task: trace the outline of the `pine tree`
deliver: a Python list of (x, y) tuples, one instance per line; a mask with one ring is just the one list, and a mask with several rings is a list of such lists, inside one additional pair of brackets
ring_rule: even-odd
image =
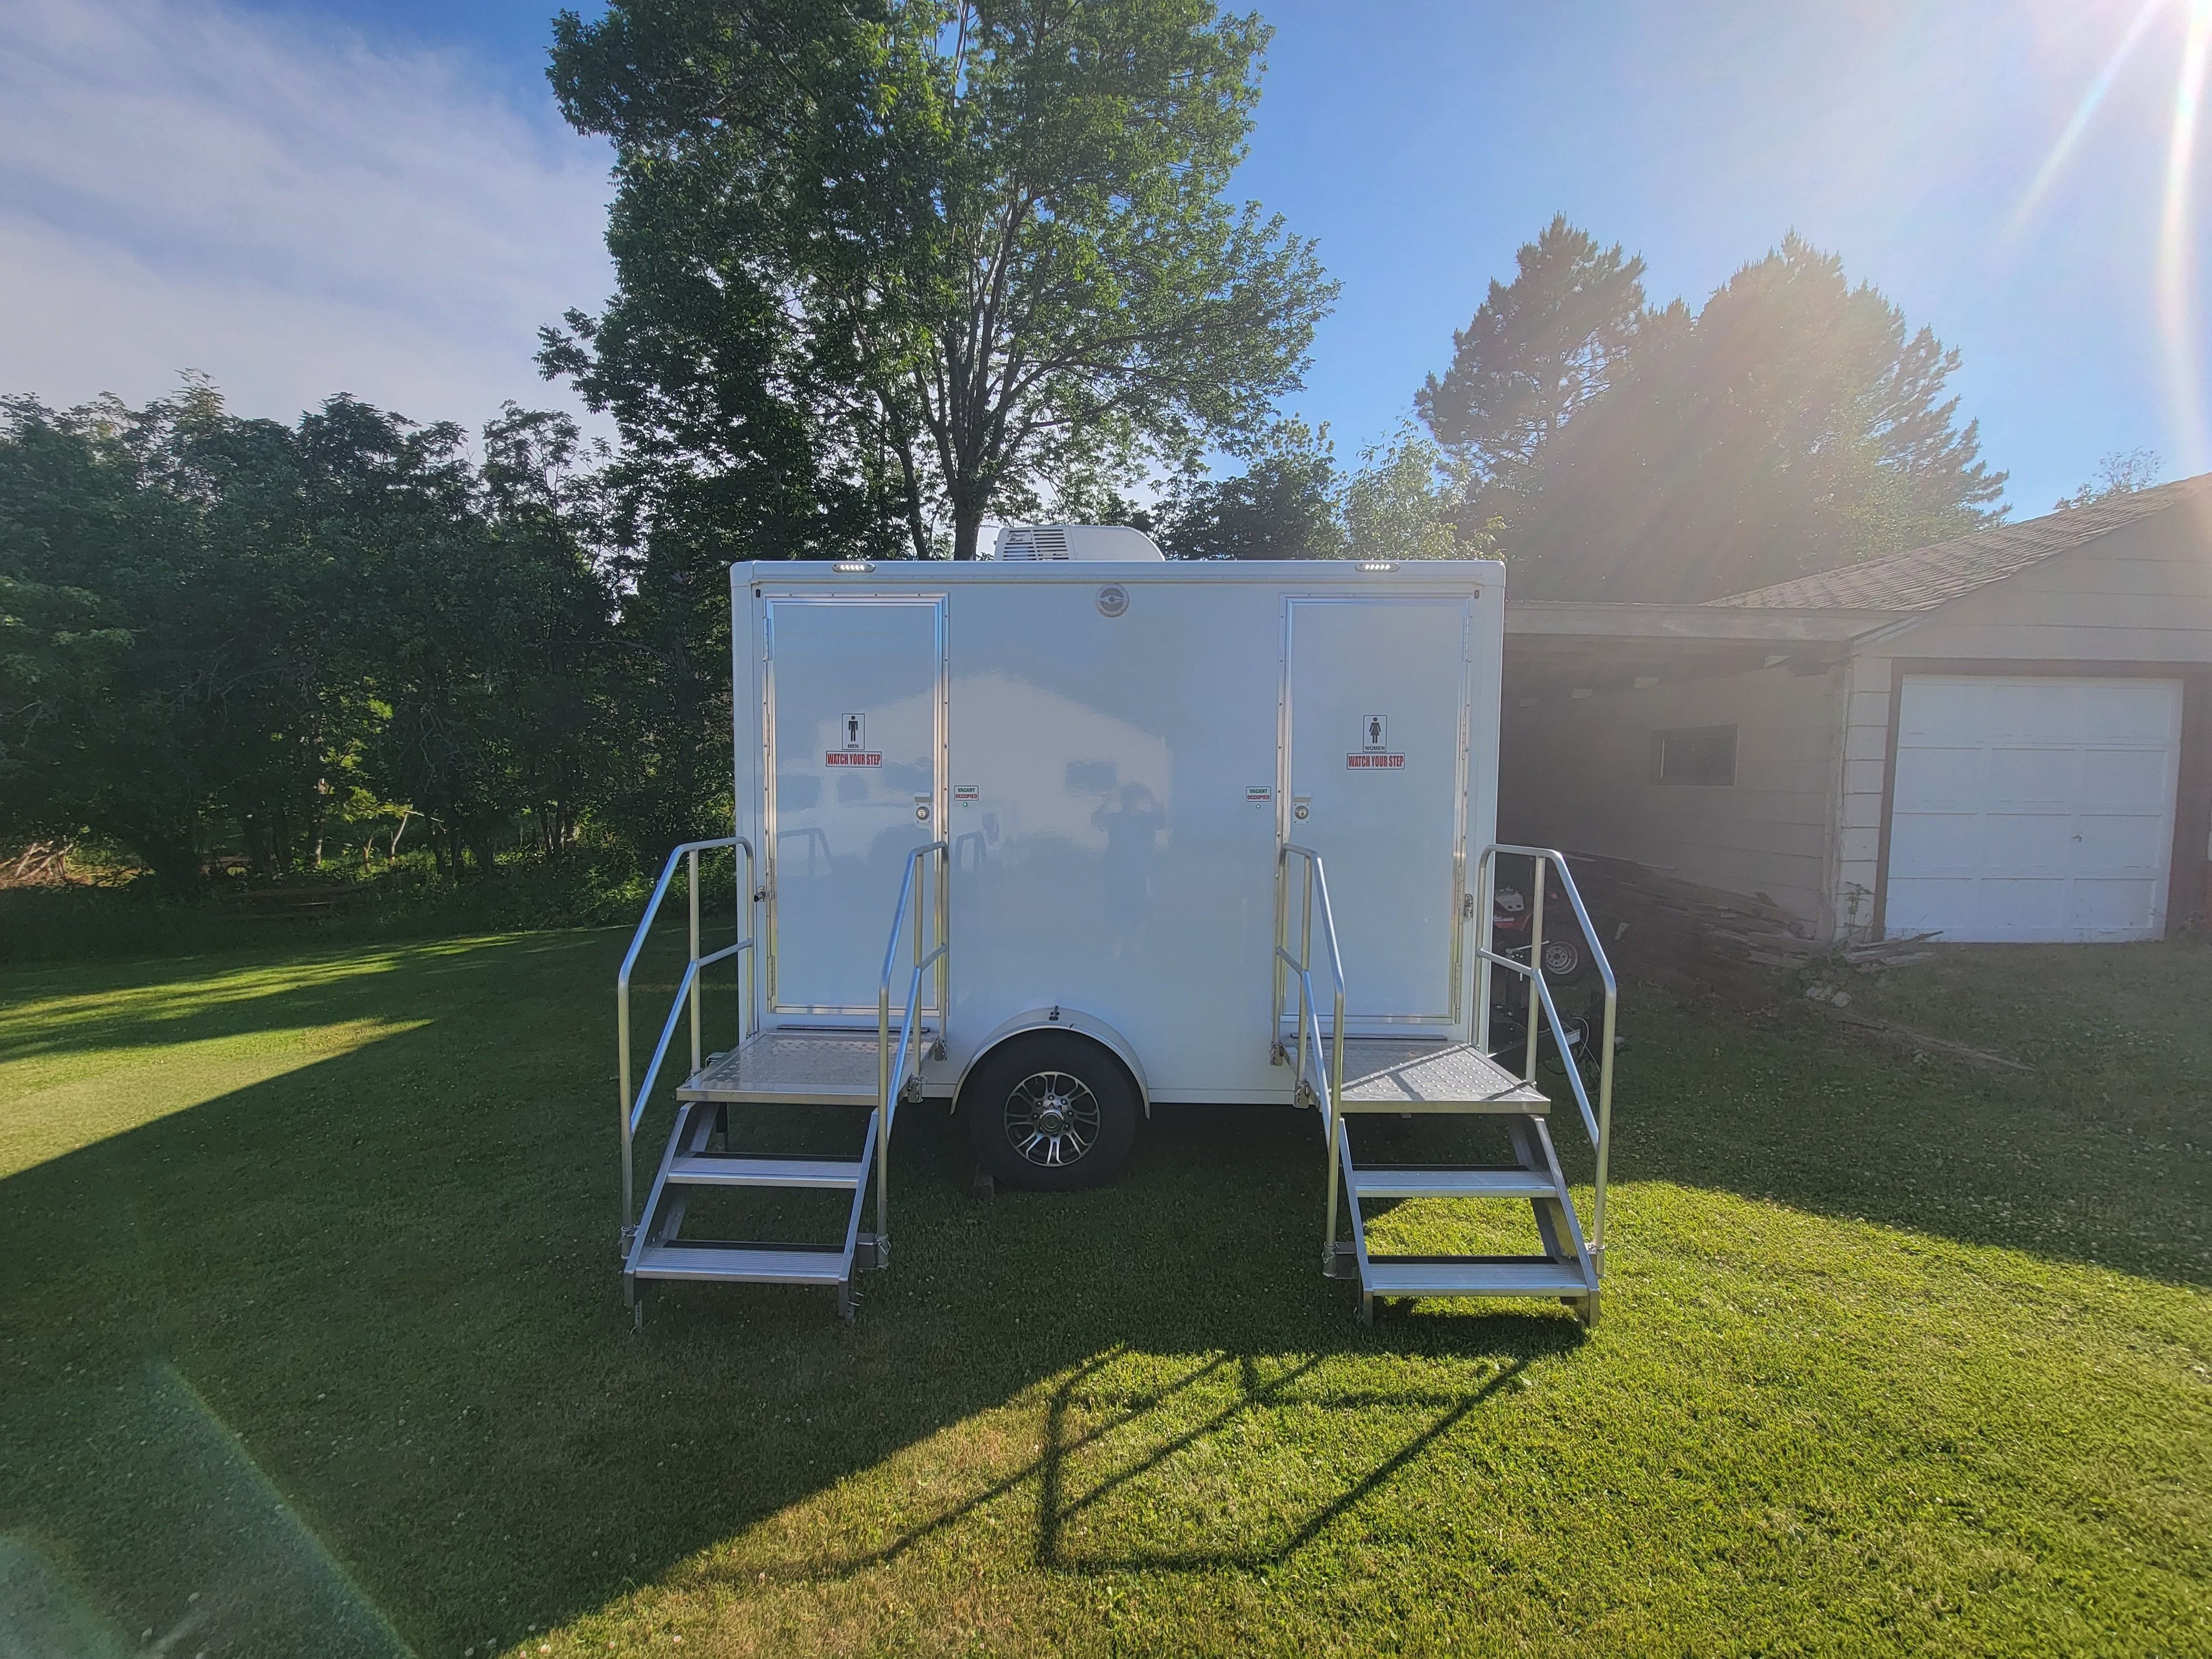
[(1455, 332), (1453, 358), (1442, 379), (1431, 374), (1415, 396), (1416, 411), (1471, 482), (1485, 489), (1510, 490), (1542, 447), (1583, 408), (1607, 391), (1633, 343), (1644, 311), (1644, 261), (1617, 245), (1607, 250), (1559, 215), (1531, 242), (1519, 247), (1512, 283), (1491, 283), (1486, 298), (1466, 329)]
[(1980, 460), (1978, 426), (1958, 424), (1959, 398), (1944, 395), (1960, 360), (1926, 328), (1910, 332), (1902, 313), (1869, 285), (1848, 283), (1840, 261), (1794, 236), (1737, 272), (1693, 318), (1682, 304), (1640, 313), (1624, 344), (1605, 350), (1601, 388), (1578, 397), (1517, 456), (1510, 451), (1509, 511), (1497, 512), (1498, 486), (1485, 480), (1472, 493), (1473, 506), (1503, 519), (1498, 542), (1522, 596), (1691, 603), (1964, 533), (1997, 517), (2004, 477)]

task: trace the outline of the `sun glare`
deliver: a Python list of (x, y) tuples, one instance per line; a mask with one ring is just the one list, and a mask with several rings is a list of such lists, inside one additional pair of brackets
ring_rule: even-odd
[(2077, 106), (2027, 190), (2014, 216), (2012, 228), (2016, 232), (2026, 224), (2060, 173), (2123, 69), (2157, 17), (2172, 5), (2174, 0), (2145, 0)]
[(2174, 437), (2189, 471), (2212, 467), (2212, 421), (2208, 422), (2196, 291), (2197, 225), (2194, 208), (2196, 165), (2208, 68), (2212, 66), (2212, 0), (2146, 0), (2128, 24), (2023, 195), (2009, 228), (2014, 234), (2022, 229), (2058, 178), (2121, 73), (2159, 20), (2178, 15), (2183, 25), (2183, 39), (2165, 162), (2154, 280), (2155, 314)]
[(2191, 0), (2168, 147), (2162, 207), (2157, 288), (2159, 321), (2177, 430), (2190, 471), (2212, 465), (2212, 433), (2208, 433), (2196, 301), (2196, 231), (2193, 184), (2208, 64), (2212, 58), (2212, 0)]

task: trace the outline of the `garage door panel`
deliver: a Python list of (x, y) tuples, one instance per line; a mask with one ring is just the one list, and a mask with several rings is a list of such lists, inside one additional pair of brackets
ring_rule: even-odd
[(1925, 812), (1896, 816), (1892, 830), (1892, 863), (1929, 876), (1950, 872), (1969, 877), (1980, 864), (1983, 827), (1979, 814)]
[(1987, 803), (2005, 807), (2038, 807), (2054, 811), (2067, 811), (2078, 793), (2077, 751), (2069, 748), (2008, 746), (1990, 750), (1984, 771)]
[(1993, 811), (1980, 819), (1979, 863), (1985, 872), (2032, 872), (2047, 877), (2056, 866), (2062, 871), (2071, 862), (2073, 827), (2071, 817), (2049, 813), (2027, 814)]
[(2168, 690), (2173, 682), (2155, 681), (2130, 684), (2109, 682), (2080, 684), (2076, 718), (2078, 738), (2085, 744), (2121, 744), (2160, 747), (2179, 737), (2179, 700)]
[(1936, 695), (1921, 697), (1900, 713), (1899, 731), (1901, 744), (1917, 748), (1939, 748), (1947, 744), (1971, 752), (1978, 751), (1990, 737), (1986, 697), (1980, 696), (1978, 688), (1946, 685)]
[(2086, 750), (2081, 756), (2081, 792), (2083, 799), (2094, 807), (2128, 809), (2163, 815), (2169, 807), (2172, 772), (2166, 749), (2104, 749)]
[(1932, 746), (1905, 750), (1901, 744), (1896, 771), (1894, 797), (1900, 811), (1954, 809), (1978, 811), (1984, 798), (1985, 755), (1982, 750)]
[(1893, 932), (1938, 929), (1954, 940), (2051, 941), (2156, 938), (2164, 927), (2179, 752), (2181, 688), (2179, 680), (1905, 675), (1900, 692), (1884, 921)]
[(1951, 933), (1971, 921), (1976, 882), (1972, 877), (1922, 876), (1893, 880), (1888, 890), (1886, 910), (1887, 931), (1893, 935), (1935, 930)]
[(1990, 680), (1979, 686), (1980, 740), (2002, 744), (2042, 744), (2071, 749), (2080, 742), (2082, 704), (2077, 687), (2062, 679)]
[(2063, 928), (2067, 908), (2067, 884), (2063, 878), (1986, 875), (1978, 879), (1970, 925), (1985, 939), (2048, 939)]
[(2087, 876), (2124, 872), (2143, 878), (2155, 878), (2171, 857), (2170, 818), (2148, 813), (2122, 816), (2085, 815), (2075, 821), (2076, 840), (2070, 840), (2071, 860), (2075, 874)]
[(2154, 878), (2138, 877), (2103, 879), (2075, 878), (2069, 884), (2067, 924), (2074, 932), (2114, 939), (2139, 937), (2150, 926), (2158, 901), (2157, 883)]

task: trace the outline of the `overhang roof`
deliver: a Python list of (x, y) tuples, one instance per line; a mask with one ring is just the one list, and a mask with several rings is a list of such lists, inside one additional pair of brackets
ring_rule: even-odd
[(1722, 611), (1714, 605), (1658, 605), (1574, 601), (1521, 601), (1509, 598), (1505, 625), (1508, 636), (1652, 641), (1728, 641), (1790, 643), (1839, 642), (1901, 618), (1899, 612), (1883, 610), (1746, 608)]
[(2212, 474), (2205, 474), (2014, 524), (1996, 526), (1953, 540), (1850, 565), (1712, 600), (1713, 608), (1925, 611), (2133, 523), (2193, 501), (2212, 501)]
[(1505, 678), (1508, 694), (1517, 698), (1576, 691), (1624, 689), (1647, 678), (1686, 679), (1754, 671), (1785, 659), (1803, 671), (1814, 672), (1847, 655), (1854, 637), (1903, 620), (1899, 613), (1881, 611), (1720, 609), (1707, 605), (1514, 600), (1509, 597), (1505, 614)]

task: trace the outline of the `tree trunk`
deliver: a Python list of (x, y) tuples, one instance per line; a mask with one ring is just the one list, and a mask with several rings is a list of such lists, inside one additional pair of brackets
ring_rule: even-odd
[(976, 559), (983, 512), (980, 503), (972, 507), (956, 504), (954, 521), (953, 557), (956, 561)]
[(907, 526), (916, 559), (926, 559), (931, 556), (927, 526), (923, 511), (919, 476), (910, 447), (902, 434), (894, 445), (901, 468)]

